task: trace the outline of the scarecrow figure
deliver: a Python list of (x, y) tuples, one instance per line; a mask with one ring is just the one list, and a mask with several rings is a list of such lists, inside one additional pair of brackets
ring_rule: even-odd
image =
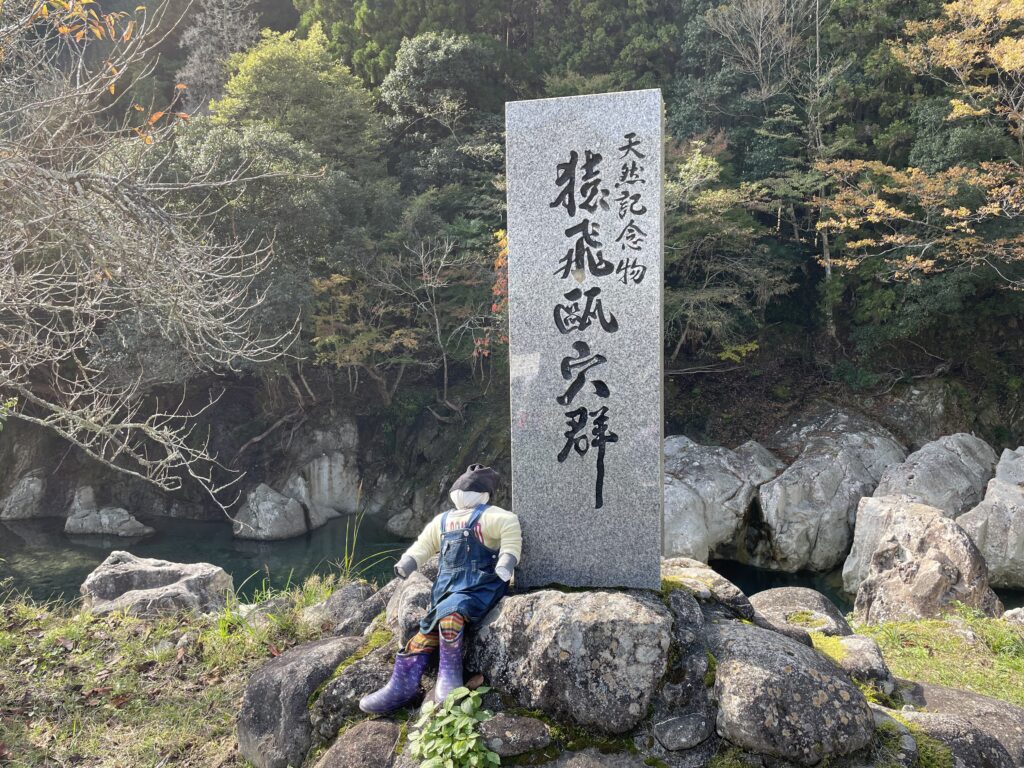
[(521, 554), (522, 540), (520, 524), (515, 514), (488, 503), (501, 481), (498, 473), (489, 467), (473, 463), (453, 484), (449, 494), (455, 508), (439, 515), (431, 521), (394, 567), (396, 575), (404, 580), (434, 555), (440, 553), (438, 574), (433, 585), (431, 609), (421, 622), (419, 631), (397, 655), (393, 673), (385, 687), (362, 698), (358, 705), (363, 712), (374, 714), (390, 712), (403, 706), (415, 696), (423, 673), (434, 650), (439, 649), (439, 670), (434, 696), (435, 702), (443, 702), (450, 692), (463, 685), (463, 643), (466, 625), (481, 621), (505, 594)]

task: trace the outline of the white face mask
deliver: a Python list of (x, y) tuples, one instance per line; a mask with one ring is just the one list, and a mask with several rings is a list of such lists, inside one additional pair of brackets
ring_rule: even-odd
[(456, 508), (460, 510), (473, 508), (480, 504), (486, 504), (489, 500), (489, 494), (485, 492), (477, 492), (461, 490), (453, 490), (450, 494), (451, 499)]

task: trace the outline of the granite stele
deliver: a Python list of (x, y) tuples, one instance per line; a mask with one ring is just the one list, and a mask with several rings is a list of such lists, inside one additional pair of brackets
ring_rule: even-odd
[(525, 546), (519, 582), (531, 588), (548, 584), (658, 588), (662, 543), (662, 448), (663, 108), (660, 90), (639, 91), (508, 103), (506, 107), (513, 507), (523, 523)]

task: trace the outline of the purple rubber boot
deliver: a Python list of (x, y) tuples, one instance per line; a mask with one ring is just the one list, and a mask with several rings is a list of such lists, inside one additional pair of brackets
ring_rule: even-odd
[(453, 640), (446, 640), (442, 633), (440, 643), (439, 669), (434, 694), (435, 703), (441, 704), (452, 691), (463, 686), (463, 644), (464, 632), (459, 632)]
[(385, 687), (360, 699), (358, 706), (361, 711), (370, 714), (384, 714), (398, 709), (410, 701), (418, 691), (420, 681), (430, 656), (429, 653), (408, 654), (403, 652), (397, 654), (393, 674)]

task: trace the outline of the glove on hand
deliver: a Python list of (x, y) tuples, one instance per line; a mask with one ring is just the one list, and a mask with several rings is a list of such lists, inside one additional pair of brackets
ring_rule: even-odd
[(500, 556), (495, 568), (495, 572), (503, 581), (508, 582), (511, 580), (518, 559), (513, 555), (509, 553), (505, 553)]
[(404, 580), (419, 568), (415, 559), (408, 555), (404, 555), (396, 564), (393, 569), (396, 577)]

